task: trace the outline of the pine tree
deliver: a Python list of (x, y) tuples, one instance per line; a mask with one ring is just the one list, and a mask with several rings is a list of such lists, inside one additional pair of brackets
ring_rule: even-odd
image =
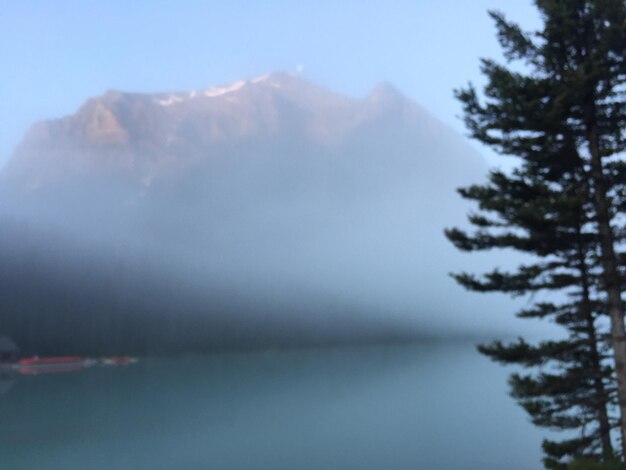
[[(617, 388), (622, 454), (626, 443), (626, 359), (623, 303), (620, 295), (623, 284), (619, 247), (625, 233), (618, 213), (624, 209), (624, 163), (618, 158), (625, 146), (623, 131), (626, 120), (624, 93), (626, 73), (626, 6), (622, 0), (536, 0), (536, 4), (543, 18), (543, 30), (531, 36), (496, 12), (492, 13), (507, 61), (522, 61), (524, 73), (484, 60), (482, 69), (488, 80), (483, 104), (472, 86), (458, 92), (472, 136), (504, 154), (520, 157), (522, 164), (512, 176), (494, 172), (488, 185), (462, 190), (462, 196), (479, 202), (482, 210), (498, 215), (494, 221), (481, 214), (469, 218), (479, 229), (473, 236), (454, 229), (447, 234), (459, 248), (470, 250), (508, 247), (532, 254), (540, 260), (513, 273), (491, 272), (484, 280), (468, 275), (458, 275), (456, 279), (470, 289), (525, 293), (543, 290), (568, 292), (570, 302), (539, 304), (521, 316), (551, 317), (568, 329), (567, 355), (563, 355), (549, 342), (533, 348), (524, 342), (507, 346), (497, 343), (482, 350), (500, 360), (534, 365), (552, 363), (553, 373), (527, 378), (513, 377), (514, 392), (538, 424), (560, 427), (587, 427), (582, 408), (578, 420), (559, 417), (561, 410), (575, 410), (576, 399), (602, 382), (604, 391), (585, 403), (603, 400), (605, 410), (610, 390)], [(545, 445), (547, 464), (558, 469), (560, 457), (591, 452), (596, 444), (592, 440)], [(605, 385), (609, 372), (604, 356), (606, 344), (596, 330), (597, 318), (605, 312), (610, 319), (610, 343), (617, 387)], [(598, 407), (595, 420), (604, 456), (609, 456), (610, 445), (606, 421)], [(573, 350), (573, 344), (581, 338), (586, 346)], [(584, 378), (591, 367), (595, 372)], [(534, 363), (527, 358), (538, 357)]]
[[(543, 59), (541, 63), (546, 73), (553, 77), (554, 97), (566, 118), (567, 127), (574, 134), (577, 146), (585, 155), (584, 168), (591, 187), (595, 221), (600, 245), (603, 288), (606, 293), (611, 324), (611, 336), (616, 374), (621, 422), (622, 453), (626, 454), (626, 334), (624, 326), (624, 308), (621, 296), (623, 277), (619, 272), (618, 235), (615, 228), (618, 204), (615, 198), (615, 190), (620, 190), (624, 176), (619, 170), (620, 162), (611, 161), (625, 149), (623, 130), (626, 124), (626, 102), (624, 98), (624, 85), (626, 78), (626, 6), (622, 0), (551, 1), (537, 1), (545, 19), (544, 42), (535, 57)], [(611, 179), (616, 174), (617, 180)]]
[(512, 393), (530, 414), (535, 424), (558, 429), (577, 430), (577, 436), (560, 442), (544, 441), (546, 468), (564, 468), (564, 461), (573, 456), (585, 456), (609, 460), (614, 456), (609, 432), (616, 420), (610, 420), (608, 406), (614, 394), (611, 388), (611, 369), (606, 360), (608, 346), (598, 324), (598, 318), (604, 315), (604, 304), (593, 297), (599, 282), (593, 268), (597, 264), (595, 235), (586, 231), (584, 186), (575, 191), (556, 181), (545, 182), (525, 166), (508, 175), (493, 171), (488, 184), (474, 186), (461, 190), (463, 197), (479, 202), (481, 213), (469, 217), (478, 230), (470, 235), (457, 229), (447, 231), (448, 237), (461, 249), (470, 251), (494, 248), (512, 248), (532, 255), (535, 262), (525, 264), (513, 272), (503, 272), (497, 269), (482, 277), (462, 273), (454, 276), (463, 286), (476, 291), (499, 291), (520, 295), (545, 291), (566, 293), (565, 300), (549, 302), (540, 301), (518, 313), (519, 317), (552, 319), (567, 330), (567, 338), (533, 345), (522, 339), (506, 345), (500, 342), (480, 346), (480, 351), (498, 361), (539, 368), (539, 372), (523, 376), (515, 373), (511, 378)]

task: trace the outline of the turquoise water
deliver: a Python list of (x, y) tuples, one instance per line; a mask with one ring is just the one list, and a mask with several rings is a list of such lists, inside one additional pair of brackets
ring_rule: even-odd
[(507, 395), (506, 370), (476, 353), (472, 343), (365, 347), (234, 354), (166, 359), (148, 359), (127, 367), (87, 369), (79, 372), (0, 379), (0, 468), (61, 470), (140, 469), (290, 469), (383, 469), (486, 469), (529, 470), (540, 468), (540, 445), (542, 432), (530, 425), (526, 416)]

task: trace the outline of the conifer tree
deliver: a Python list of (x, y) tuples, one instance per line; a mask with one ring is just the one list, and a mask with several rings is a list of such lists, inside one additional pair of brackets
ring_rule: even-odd
[(480, 351), (498, 361), (539, 368), (538, 373), (525, 375), (516, 374), (511, 377), (512, 393), (530, 414), (534, 423), (554, 429), (576, 430), (576, 437), (559, 442), (544, 440), (545, 463), (547, 468), (565, 468), (565, 461), (574, 456), (583, 456), (609, 460), (614, 456), (609, 432), (616, 422), (609, 417), (609, 404), (614, 395), (611, 385), (611, 369), (606, 360), (608, 346), (597, 319), (604, 315), (604, 304), (595, 297), (598, 281), (593, 267), (597, 264), (595, 235), (585, 231), (584, 186), (575, 192), (554, 181), (540, 182), (529, 168), (522, 168), (509, 175), (494, 171), (490, 176), (490, 183), (460, 190), (463, 196), (480, 204), (481, 214), (472, 215), (471, 221), (478, 229), (471, 235), (457, 229), (447, 231), (447, 236), (460, 248), (468, 251), (495, 248), (513, 248), (532, 255), (534, 262), (525, 264), (513, 272), (506, 272), (496, 269), (482, 277), (463, 273), (454, 276), (461, 284), (475, 291), (500, 291), (519, 295), (544, 291), (564, 293), (559, 301), (538, 301), (518, 313), (519, 317), (551, 319), (566, 329), (567, 335), (564, 339), (543, 342), (533, 345), (522, 339), (506, 345), (500, 342), (480, 346)]
[[(512, 377), (514, 392), (538, 424), (554, 427), (587, 427), (584, 410), (570, 406), (589, 391), (590, 403), (602, 401), (606, 409), (611, 390), (616, 389), (622, 449), (626, 446), (626, 357), (620, 245), (623, 235), (623, 223), (618, 214), (624, 207), (624, 165), (619, 157), (625, 146), (623, 131), (626, 120), (625, 80), (626, 76), (626, 6), (622, 0), (535, 0), (543, 20), (543, 29), (534, 35), (526, 33), (498, 13), (492, 13), (507, 61), (521, 61), (524, 72), (516, 72), (493, 61), (484, 60), (482, 69), (488, 80), (482, 104), (472, 85), (456, 94), (464, 106), (466, 123), (473, 137), (504, 154), (520, 157), (521, 164), (511, 176), (493, 172), (489, 184), (461, 191), (462, 196), (478, 201), (482, 210), (497, 214), (494, 220), (478, 214), (469, 219), (479, 230), (471, 236), (454, 229), (447, 234), (459, 248), (469, 250), (508, 247), (532, 254), (540, 260), (511, 273), (492, 272), (482, 279), (469, 275), (457, 275), (457, 280), (470, 289), (525, 293), (540, 291), (567, 291), (571, 302), (538, 304), (529, 312), (521, 312), (521, 316), (552, 317), (569, 331), (565, 356), (551, 342), (533, 348), (524, 342), (507, 346), (497, 343), (481, 349), (498, 360), (536, 365), (552, 361), (552, 373), (533, 377)], [(547, 466), (558, 469), (560, 457), (592, 453), (597, 443), (591, 438), (577, 441), (545, 444)], [(610, 322), (611, 363), (614, 367), (613, 383), (606, 384), (609, 372), (604, 356), (607, 345), (597, 331), (597, 317), (607, 312)], [(606, 431), (608, 419), (602, 418), (598, 407), (595, 419), (604, 458), (608, 458), (611, 442)], [(565, 410), (576, 411), (578, 419), (559, 416)], [(552, 193), (547, 205), (541, 191)], [(578, 339), (587, 346), (572, 350)], [(605, 392), (597, 391), (601, 381)], [(525, 191), (513, 187), (521, 183)]]

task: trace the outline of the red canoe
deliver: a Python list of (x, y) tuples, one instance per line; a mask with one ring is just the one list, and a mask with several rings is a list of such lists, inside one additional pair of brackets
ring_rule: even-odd
[(51, 357), (41, 358), (37, 357), (20, 359), (14, 367), (18, 373), (28, 375), (57, 372), (66, 372), (78, 370), (90, 365), (94, 362), (83, 357), (73, 356), (62, 356), (60, 357)]
[(24, 366), (52, 365), (61, 364), (83, 363), (87, 359), (77, 356), (62, 356), (60, 357), (49, 357), (41, 358), (37, 357), (20, 359), (17, 365)]

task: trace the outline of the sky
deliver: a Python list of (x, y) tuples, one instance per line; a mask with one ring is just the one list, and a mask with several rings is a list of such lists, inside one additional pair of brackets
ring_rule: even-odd
[[(109, 0), (105, 2), (70, 0), (9, 0), (0, 4), (0, 61), (4, 73), (0, 74), (0, 112), (3, 125), (0, 134), (0, 166), (6, 161), (28, 128), (36, 121), (72, 114), (88, 97), (101, 95), (106, 90), (149, 92), (200, 89), (276, 71), (298, 73), (308, 80), (353, 97), (363, 96), (380, 81), (387, 81), (460, 133), (464, 133), (459, 107), (452, 90), (471, 81), (480, 85), (479, 57), (501, 58), (492, 21), (487, 14), (488, 9), (502, 10), (509, 18), (530, 29), (538, 27), (538, 16), (530, 0), (376, 0), (316, 1), (276, 0), (254, 1), (247, 0), (211, 1)], [(499, 164), (496, 156), (474, 144), (492, 164)]]

